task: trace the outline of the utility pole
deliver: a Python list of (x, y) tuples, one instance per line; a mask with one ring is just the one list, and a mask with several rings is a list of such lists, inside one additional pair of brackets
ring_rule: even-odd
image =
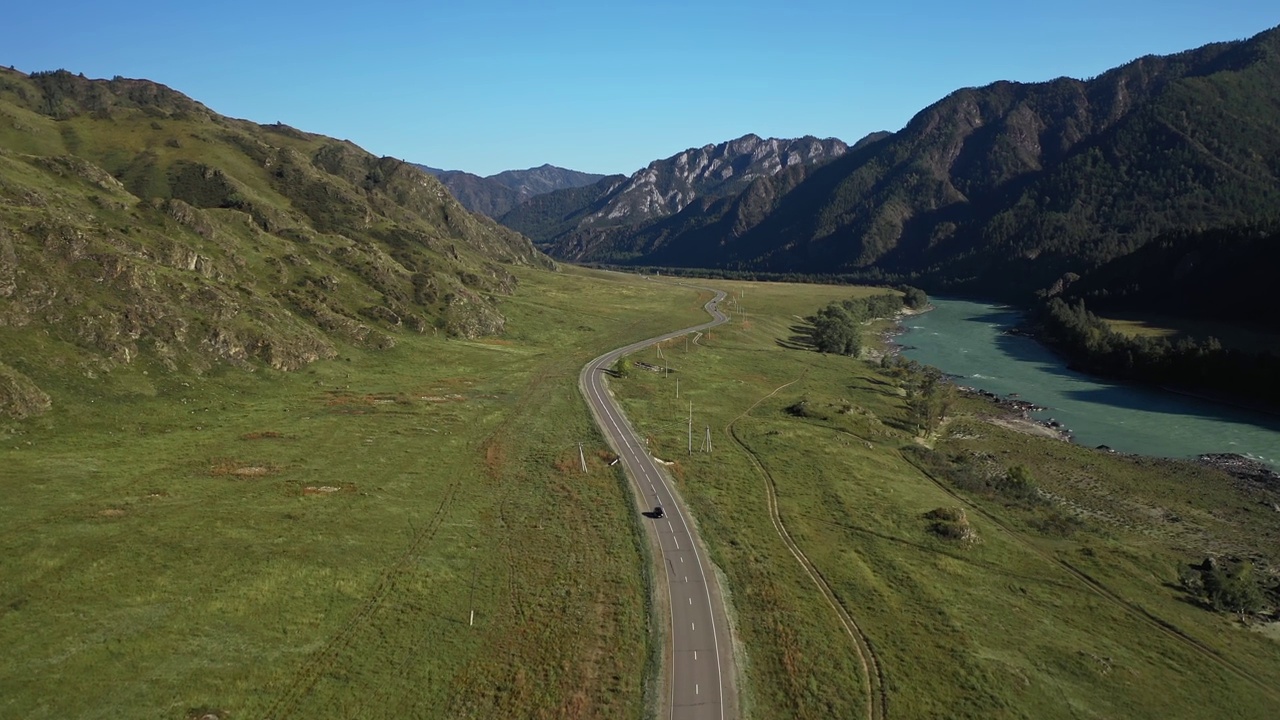
[(474, 626), (474, 598), (476, 574), (476, 568), (473, 559), (473, 573), (470, 591), (469, 602), (470, 611), (469, 626)]
[(585, 457), (583, 451), (583, 443), (579, 441), (578, 445), (580, 457), (581, 467), (583, 473), (587, 473), (587, 466), (585, 462)]
[(676, 399), (679, 399), (679, 377), (676, 378), (675, 395)]
[(709, 455), (712, 451), (712, 438), (709, 426), (706, 426), (704, 443), (705, 449), (705, 453), (706, 451)]
[(690, 399), (689, 405), (688, 428), (688, 454), (692, 455), (692, 402)]

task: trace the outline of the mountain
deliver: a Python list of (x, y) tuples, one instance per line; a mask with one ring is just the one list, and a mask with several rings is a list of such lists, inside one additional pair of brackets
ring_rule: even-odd
[[(846, 153), (848, 146), (840, 140), (809, 137), (791, 140), (760, 137), (750, 134), (731, 141), (687, 150), (669, 158), (653, 162), (628, 178), (611, 175), (587, 189), (564, 190), (537, 197), (501, 217), (501, 222), (547, 246), (553, 254), (572, 259), (623, 259), (650, 255), (665, 246), (674, 236), (714, 223), (727, 212), (734, 198), (765, 181), (782, 176), (783, 187), (790, 187), (814, 167)], [(771, 191), (759, 191), (755, 196), (769, 195)]]
[(604, 177), (602, 174), (587, 173), (562, 168), (547, 164), (538, 167), (521, 170), (509, 170), (493, 175), (488, 178), (510, 189), (516, 191), (518, 202), (523, 202), (534, 196), (562, 189), (580, 187), (592, 184)]
[(512, 291), (515, 281), (508, 264), (551, 265), (524, 237), (462, 208), (436, 179), (403, 162), (371, 155), (352, 144), (278, 125), (262, 125), (224, 117), (170, 88), (143, 80), (91, 80), (65, 72), (26, 74), (0, 68), (0, 348), (0, 414), (31, 415), (49, 404), (35, 380), (53, 369), (94, 376), (131, 362), (161, 369), (202, 372), (222, 363), (248, 368), (264, 365), (286, 371), (334, 354), (343, 342), (378, 348), (393, 346), (397, 332), (439, 330), (467, 337), (499, 331), (504, 323), (492, 297)]
[(539, 167), (522, 170), (510, 170), (484, 177), (461, 171), (436, 169), (423, 165), (416, 166), (438, 177), (463, 206), (472, 211), (494, 218), (499, 217), (521, 203), (535, 196), (557, 190), (591, 185), (601, 179), (603, 175), (580, 172), (545, 164)]
[[(1132, 253), (1120, 256), (1080, 275), (1069, 272), (1044, 291), (1027, 312), (1028, 327), (1040, 341), (1054, 348), (1076, 369), (1129, 382), (1175, 388), (1264, 410), (1280, 409), (1280, 345), (1275, 340), (1280, 322), (1270, 308), (1270, 285), (1280, 260), (1280, 223), (1169, 232), (1151, 240)], [(1134, 332), (1103, 318), (1127, 315), (1154, 320), (1163, 330), (1158, 333)]]
[(1070, 304), (1082, 300), (1092, 311), (1174, 316), (1232, 325), (1245, 325), (1280, 334), (1280, 319), (1270, 308), (1270, 284), (1280, 263), (1280, 223), (1221, 228), (1197, 231), (1176, 231), (1160, 235), (1132, 253), (1113, 259), (1082, 275), (1069, 275), (1050, 291)]
[[(590, 238), (556, 238), (551, 253), (574, 259), (804, 273), (853, 272), (869, 278), (911, 278), (930, 286), (993, 296), (1022, 296), (1069, 271), (1081, 272), (1136, 249), (1161, 233), (1178, 229), (1223, 227), (1267, 220), (1280, 210), (1280, 30), (1272, 29), (1246, 41), (1220, 43), (1165, 57), (1147, 56), (1088, 80), (1063, 79), (1031, 84), (1005, 82), (959, 90), (917, 114), (900, 132), (864, 143), (793, 182), (783, 177), (755, 190), (764, 217), (726, 223), (723, 207), (709, 205), (710, 217), (672, 228), (656, 246), (643, 232), (626, 231), (600, 242)], [(519, 209), (502, 221), (522, 231), (527, 226), (511, 219)], [(548, 239), (526, 231), (536, 242)]]

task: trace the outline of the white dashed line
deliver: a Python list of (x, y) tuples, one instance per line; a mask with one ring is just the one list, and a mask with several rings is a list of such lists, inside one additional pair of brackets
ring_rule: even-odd
[[(643, 481), (650, 485), (658, 504), (662, 504), (660, 496), (656, 491), (655, 476), (666, 484), (661, 472), (647, 452), (642, 457), (637, 448), (639, 443), (625, 417), (604, 390), (603, 369), (607, 362), (611, 363), (628, 351), (633, 351), (654, 344), (650, 341), (642, 341), (602, 356), (584, 369), (581, 381), (585, 393), (592, 402), (594, 413), (602, 426), (606, 424), (615, 432), (606, 432), (612, 444), (622, 444), (624, 452), (620, 453), (627, 460), (626, 467), (639, 488)], [(718, 291), (717, 296), (703, 306), (715, 319), (697, 328), (709, 328), (728, 319), (714, 307), (724, 296), (724, 291)], [(674, 714), (676, 694), (676, 682), (671, 685), (670, 708)], [(707, 595), (708, 606), (711, 600), (706, 573), (701, 576)], [(673, 657), (671, 676), (673, 680), (683, 674), (675, 667), (676, 663)], [(697, 548), (693, 547), (695, 561), (701, 572), (703, 566)], [(678, 331), (653, 339), (659, 342), (682, 334)], [(668, 519), (676, 549), (680, 549), (678, 538), (674, 536), (673, 520)], [(717, 652), (716, 668), (718, 679), (722, 673)], [(713, 644), (717, 642), (714, 619), (712, 629)], [(726, 713), (722, 701), (719, 708), (721, 720)], [(688, 532), (687, 524), (680, 514), (675, 518), (680, 520)], [(700, 696), (700, 685), (695, 683), (695, 694)], [(695, 344), (702, 333), (696, 330), (698, 337), (694, 337)], [(691, 627), (696, 633), (696, 624), (691, 622)], [(688, 584), (688, 576), (683, 578)], [(694, 651), (695, 661), (698, 654)]]

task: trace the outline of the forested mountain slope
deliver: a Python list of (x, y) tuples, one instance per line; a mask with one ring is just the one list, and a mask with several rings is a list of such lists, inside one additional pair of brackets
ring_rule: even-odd
[(1272, 29), (1246, 41), (1214, 44), (1166, 57), (1147, 56), (1088, 80), (1066, 78), (1031, 84), (1006, 82), (959, 90), (917, 114), (901, 131), (858, 147), (789, 184), (786, 177), (754, 191), (761, 216), (725, 223), (731, 213), (723, 205), (698, 208), (706, 217), (679, 223), (654, 244), (650, 229), (622, 231), (608, 244), (557, 240), (552, 253), (574, 259), (783, 272), (859, 273), (868, 278), (916, 278), (936, 289), (948, 288), (992, 296), (1024, 296), (1068, 271), (1080, 272), (1132, 251), (1166, 231), (1230, 226), (1272, 219), (1280, 206), (1280, 31)]

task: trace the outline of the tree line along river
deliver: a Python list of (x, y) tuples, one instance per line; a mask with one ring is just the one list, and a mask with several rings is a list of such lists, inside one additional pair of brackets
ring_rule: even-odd
[(1063, 360), (1031, 338), (1005, 333), (1020, 322), (1019, 312), (1006, 307), (969, 301), (933, 298), (933, 311), (905, 318), (906, 331), (899, 339), (904, 356), (958, 377), (955, 382), (1004, 396), (1012, 393), (1047, 410), (1032, 413), (1039, 420), (1055, 419), (1070, 430), (1076, 442), (1089, 446), (1105, 445), (1122, 452), (1155, 456), (1185, 458), (1208, 453), (1235, 453), (1259, 460), (1280, 472), (1280, 417), (1182, 395), (1165, 390), (1111, 382), (1068, 369)]

